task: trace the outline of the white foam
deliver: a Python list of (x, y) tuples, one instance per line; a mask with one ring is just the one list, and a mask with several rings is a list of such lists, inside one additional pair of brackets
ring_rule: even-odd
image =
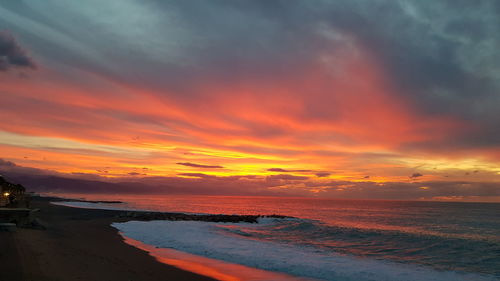
[(126, 243), (145, 251), (162, 263), (172, 265), (184, 270), (207, 276), (222, 281), (320, 281), (322, 280), (308, 278), (296, 277), (282, 273), (267, 271), (227, 262), (179, 251), (173, 249), (159, 248), (151, 246), (125, 236), (120, 232)]
[(387, 281), (398, 281), (402, 280), (411, 281), (444, 281), (448, 280), (459, 281), (469, 281), (496, 280), (492, 277), (475, 274), (468, 274), (450, 271), (438, 271), (427, 267), (341, 255), (329, 252), (317, 251), (313, 249), (264, 241), (255, 240), (229, 234), (221, 227), (237, 227), (244, 224), (185, 221), (151, 221), (147, 222), (132, 221), (123, 223), (113, 223), (112, 226), (118, 229), (126, 236), (150, 245), (162, 248), (170, 248), (188, 253), (240, 264), (260, 269), (287, 273), (293, 275), (333, 281), (364, 281), (368, 280)]

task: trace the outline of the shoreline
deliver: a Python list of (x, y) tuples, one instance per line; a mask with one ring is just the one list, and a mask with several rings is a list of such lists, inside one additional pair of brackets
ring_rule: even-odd
[[(70, 208), (99, 210), (113, 212), (114, 218), (110, 226), (117, 230), (118, 234), (122, 237), (122, 241), (127, 244), (146, 252), (160, 263), (221, 281), (255, 281), (259, 280), (292, 281), (314, 281), (319, 279), (308, 278), (290, 275), (285, 273), (265, 270), (207, 257), (200, 255), (196, 255), (168, 248), (158, 248), (154, 246), (143, 243), (128, 236), (117, 228), (115, 224), (120, 223), (133, 221), (137, 222), (158, 221), (191, 221), (225, 223), (259, 223), (259, 219), (264, 218), (294, 218), (294, 217), (279, 215), (238, 215), (216, 214), (195, 214), (176, 212), (166, 212), (139, 210), (117, 209), (106, 209), (96, 208), (86, 203), (123, 203), (120, 201), (109, 201), (83, 200), (79, 199), (75, 200), (55, 197), (47, 197), (44, 199), (49, 199), (51, 205), (61, 206)], [(72, 203), (83, 203), (74, 205)]]
[[(86, 204), (73, 206), (72, 200), (50, 197), (40, 197), (33, 200), (33, 207), (41, 209), (37, 217), (42, 220), (40, 225), (48, 225), (47, 230), (19, 229), (17, 233), (0, 233), (0, 281), (59, 280), (121, 280), (213, 280), (236, 281), (265, 280), (302, 280), (306, 275), (310, 278), (335, 280), (341, 277), (355, 277), (359, 280), (405, 280), (411, 276), (408, 280), (495, 280), (494, 276), (477, 272), (442, 270), (417, 264), (396, 263), (389, 260), (365, 259), (332, 253), (327, 255), (298, 248), (249, 239), (239, 239), (231, 235), (221, 235), (213, 227), (225, 229), (223, 224), (212, 222), (232, 222), (236, 218), (247, 218), (247, 216), (221, 215), (207, 215), (203, 213), (176, 213), (132, 210), (128, 208), (94, 209), (98, 205), (77, 200)], [(160, 271), (171, 268), (192, 276), (166, 275)], [(247, 267), (264, 271), (265, 278), (255, 278), (255, 272), (247, 271)], [(268, 273), (284, 272), (285, 277), (269, 278)], [(134, 255), (122, 249), (126, 243), (134, 249)], [(145, 256), (147, 261), (135, 259), (138, 254)], [(163, 269), (146, 269), (153, 264)], [(260, 221), (264, 226), (274, 221)], [(305, 259), (314, 263), (303, 263)], [(257, 215), (255, 219), (266, 216)], [(241, 252), (250, 254), (241, 256)]]
[(162, 263), (145, 251), (127, 244), (117, 230), (110, 225), (114, 222), (125, 222), (131, 218), (119, 218), (120, 211), (74, 208), (50, 204), (56, 198), (44, 197), (37, 197), (32, 199), (32, 207), (40, 209), (36, 217), (46, 226), (46, 230), (23, 228), (18, 228), (13, 232), (0, 232), (0, 281), (68, 281), (75, 280), (98, 281), (112, 281), (137, 280), (146, 281), (169, 280), (182, 280), (207, 281), (215, 279), (193, 273), (168, 264)]
[(229, 262), (183, 252), (169, 248), (159, 248), (152, 246), (131, 238), (120, 232), (124, 239), (125, 243), (145, 251), (162, 263), (175, 266), (181, 269), (191, 272), (214, 278), (220, 281), (306, 281), (321, 281), (323, 280), (304, 277), (294, 276), (281, 272), (269, 271)]

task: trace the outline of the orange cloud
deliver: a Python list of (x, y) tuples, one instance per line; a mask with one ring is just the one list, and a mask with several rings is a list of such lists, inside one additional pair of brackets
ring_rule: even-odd
[[(40, 69), (36, 77), (23, 80), (0, 76), (0, 92), (0, 104), (2, 104), (0, 130), (17, 135), (1, 142), (0, 151), (2, 157), (26, 165), (68, 173), (81, 172), (113, 177), (132, 175), (202, 177), (196, 170), (200, 168), (216, 168), (203, 176), (260, 175), (269, 179), (294, 181), (315, 180), (319, 182), (333, 178), (354, 181), (367, 181), (366, 175), (371, 174), (370, 181), (379, 182), (406, 180), (413, 170), (413, 162), (402, 148), (405, 144), (432, 141), (443, 141), (469, 126), (449, 117), (432, 117), (419, 114), (412, 106), (413, 101), (404, 99), (381, 63), (358, 43), (354, 42), (350, 49), (339, 50), (327, 48), (313, 60), (296, 68), (284, 70), (272, 77), (250, 77), (233, 81), (210, 80), (189, 81), (190, 93), (185, 96), (177, 89), (161, 88), (148, 88), (116, 81), (102, 75), (84, 72), (62, 74), (48, 68)], [(281, 167), (282, 171), (293, 171), (300, 175), (270, 175), (273, 167)], [(30, 137), (50, 138), (50, 145), (36, 145), (43, 140)], [(434, 156), (446, 155), (447, 151), (434, 151)], [(139, 167), (148, 167), (148, 172), (140, 171)], [(311, 170), (312, 179), (303, 174)], [(72, 77), (78, 74), (78, 82)]]

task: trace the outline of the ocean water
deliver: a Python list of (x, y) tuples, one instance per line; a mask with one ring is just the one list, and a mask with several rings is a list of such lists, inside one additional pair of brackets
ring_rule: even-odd
[(113, 225), (126, 236), (152, 246), (166, 248), (261, 269), (286, 273), (291, 275), (326, 280), (500, 280), (500, 204), (490, 203), (427, 202), (417, 201), (343, 200), (299, 198), (198, 196), (153, 196), (65, 195), (69, 197), (80, 197), (91, 200), (122, 200), (122, 204), (71, 203), (80, 207), (147, 210), (192, 213), (225, 214), (277, 214), (296, 217), (292, 219), (263, 219), (257, 224), (172, 221), (128, 222)]

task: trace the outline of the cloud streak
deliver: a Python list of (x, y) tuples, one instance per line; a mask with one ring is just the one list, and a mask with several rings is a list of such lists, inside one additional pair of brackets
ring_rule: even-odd
[(217, 165), (209, 165), (199, 164), (187, 162), (180, 162), (175, 164), (185, 166), (197, 168), (213, 169), (217, 169), (224, 168), (223, 166)]
[(79, 193), (86, 192), (109, 193), (123, 192), (127, 193), (180, 194), (225, 194), (235, 195), (310, 196), (329, 198), (336, 198), (357, 199), (361, 198), (382, 199), (470, 201), (497, 201), (500, 197), (499, 183), (483, 182), (453, 181), (399, 182), (378, 183), (369, 181), (357, 182), (338, 180), (329, 180), (325, 182), (317, 182), (310, 178), (285, 174), (263, 177), (250, 175), (240, 176), (216, 176), (199, 173), (189, 173), (179, 174), (183, 177), (146, 177), (138, 173), (122, 178), (113, 179), (105, 177), (97, 177), (91, 174), (63, 174), (20, 166), (10, 162), (2, 160), (0, 164), (0, 173), (8, 178), (22, 183), (32, 190), (47, 192), (72, 192)]
[(290, 172), (307, 173), (313, 172), (312, 170), (302, 169), (292, 169), (274, 168), (270, 168), (266, 170), (272, 172), (283, 172), (287, 173)]
[(413, 173), (413, 174), (409, 176), (409, 178), (414, 179), (418, 178), (423, 176), (423, 174), (419, 173)]
[(13, 68), (23, 68), (36, 69), (36, 65), (34, 61), (28, 56), (25, 50), (21, 47), (12, 34), (6, 31), (0, 31), (0, 71), (7, 71)]

